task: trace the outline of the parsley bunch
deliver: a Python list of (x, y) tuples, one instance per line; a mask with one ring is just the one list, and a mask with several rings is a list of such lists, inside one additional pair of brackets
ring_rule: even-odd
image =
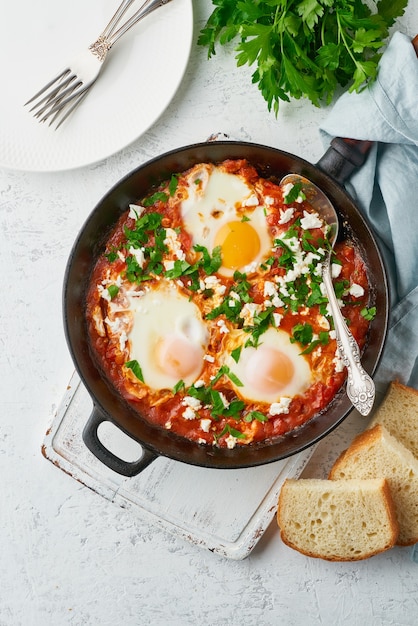
[(237, 65), (256, 65), (251, 81), (257, 84), (270, 110), (278, 113), (280, 100), (307, 98), (316, 106), (330, 103), (338, 85), (349, 86), (349, 91), (359, 91), (376, 77), (378, 64), (381, 54), (380, 50), (388, 36), (388, 29), (405, 10), (408, 0), (381, 0), (374, 4), (374, 12), (361, 0), (212, 0), (215, 8), (199, 35), (198, 44), (208, 47), (208, 57), (214, 56), (216, 44), (224, 45), (234, 40), (239, 40), (235, 48)]

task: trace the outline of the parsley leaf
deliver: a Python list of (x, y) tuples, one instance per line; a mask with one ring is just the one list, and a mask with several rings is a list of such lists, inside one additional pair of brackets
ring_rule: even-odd
[(125, 366), (130, 369), (131, 369), (135, 376), (142, 382), (144, 382), (144, 380), (142, 370), (137, 360), (132, 360), (127, 362), (126, 361)]
[(330, 103), (338, 86), (348, 86), (350, 91), (359, 91), (376, 78), (381, 49), (389, 36), (389, 29), (404, 12), (409, 0), (381, 0), (374, 4), (373, 11), (364, 0), (256, 0), (212, 0), (214, 9), (199, 35), (198, 44), (208, 48), (208, 59), (215, 55), (217, 46), (235, 42), (236, 66), (254, 66), (252, 82), (257, 85), (267, 104), (268, 109), (278, 113), (280, 101), (307, 98), (316, 106)]

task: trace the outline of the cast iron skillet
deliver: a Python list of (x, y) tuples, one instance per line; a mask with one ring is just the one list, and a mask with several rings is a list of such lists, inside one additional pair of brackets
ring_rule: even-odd
[[(228, 158), (245, 158), (258, 169), (261, 175), (279, 181), (284, 174), (291, 172), (299, 173), (314, 181), (331, 199), (339, 212), (342, 235), (352, 237), (359, 245), (367, 266), (377, 312), (376, 318), (372, 321), (367, 344), (362, 360), (365, 369), (372, 375), (380, 359), (387, 329), (388, 307), (388, 285), (383, 262), (372, 232), (353, 201), (340, 184), (363, 162), (370, 143), (335, 139), (331, 147), (316, 165), (278, 149), (250, 143), (229, 141), (211, 142), (184, 147), (164, 154), (139, 167), (116, 184), (99, 203), (88, 218), (75, 243), (69, 259), (65, 275), (63, 301), (64, 322), (67, 341), (76, 368), (93, 401), (93, 411), (83, 431), (83, 441), (96, 457), (113, 470), (125, 476), (135, 476), (160, 455), (185, 463), (212, 468), (240, 468), (264, 464), (288, 457), (314, 444), (342, 422), (352, 407), (343, 387), (327, 408), (304, 425), (281, 439), (247, 446), (238, 446), (232, 450), (200, 445), (149, 424), (123, 399), (101, 373), (90, 353), (85, 316), (85, 293), (92, 267), (103, 249), (107, 234), (128, 205), (149, 193), (150, 187), (170, 177), (171, 173), (184, 171), (198, 162), (219, 162)], [(114, 455), (100, 442), (98, 428), (103, 421), (111, 422), (141, 444), (143, 455), (135, 462), (127, 462)]]

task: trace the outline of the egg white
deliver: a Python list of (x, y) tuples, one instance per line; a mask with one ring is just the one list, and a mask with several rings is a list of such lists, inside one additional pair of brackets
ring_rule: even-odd
[[(236, 362), (229, 351), (225, 359), (225, 363), (241, 382), (242, 386), (232, 383), (237, 394), (245, 400), (249, 401), (273, 403), (284, 397), (291, 398), (306, 391), (312, 383), (312, 376), (309, 364), (306, 358), (300, 354), (302, 348), (296, 343), (291, 344), (289, 334), (282, 330), (270, 327), (260, 338), (260, 343), (258, 347), (245, 347), (245, 343), (248, 339), (248, 334), (241, 331), (237, 332), (234, 341), (234, 348), (240, 346), (242, 347), (238, 362)], [(290, 380), (284, 385), (277, 385), (277, 389), (272, 389), (273, 384), (267, 384), (264, 377), (268, 371), (270, 365), (268, 361), (275, 352), (286, 355), (293, 366), (293, 374)]]
[(211, 252), (216, 245), (217, 234), (224, 225), (233, 222), (247, 220), (258, 236), (260, 244), (260, 250), (250, 263), (241, 267), (231, 268), (222, 266), (218, 272), (222, 275), (231, 277), (236, 269), (243, 272), (251, 271), (269, 255), (273, 244), (267, 225), (264, 206), (259, 204), (259, 200), (253, 189), (240, 176), (226, 172), (220, 168), (209, 164), (198, 164), (188, 175), (186, 186), (186, 196), (181, 205), (182, 217), (187, 231), (192, 235), (193, 243), (204, 246)]
[[(130, 355), (130, 360), (137, 360), (141, 368), (145, 384), (154, 390), (171, 389), (182, 379), (188, 387), (197, 379), (203, 367), (205, 354), (209, 338), (209, 334), (201, 315), (199, 308), (177, 289), (176, 284), (160, 281), (155, 289), (149, 289), (140, 297), (130, 298), (130, 308), (133, 313), (133, 321), (132, 328), (128, 336)], [(186, 376), (181, 376), (177, 374), (161, 360), (161, 352), (158, 347), (171, 338), (179, 341), (197, 362), (196, 367)], [(178, 359), (188, 355), (177, 354)]]

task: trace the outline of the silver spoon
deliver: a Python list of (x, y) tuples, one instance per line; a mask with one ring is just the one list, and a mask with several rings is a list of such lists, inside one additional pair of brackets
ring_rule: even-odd
[(375, 397), (375, 386), (373, 381), (363, 368), (361, 364), (361, 358), (358, 345), (346, 324), (342, 314), (335, 294), (331, 277), (331, 250), (335, 243), (338, 235), (339, 223), (337, 214), (330, 200), (313, 182), (298, 174), (288, 174), (280, 182), (281, 187), (290, 183), (294, 185), (299, 184), (312, 207), (317, 211), (319, 215), (330, 227), (329, 239), (331, 247), (326, 257), (322, 263), (322, 277), (326, 290), (335, 327), (337, 345), (348, 374), (347, 383), (347, 394), (354, 407), (364, 416), (368, 415), (372, 408)]

